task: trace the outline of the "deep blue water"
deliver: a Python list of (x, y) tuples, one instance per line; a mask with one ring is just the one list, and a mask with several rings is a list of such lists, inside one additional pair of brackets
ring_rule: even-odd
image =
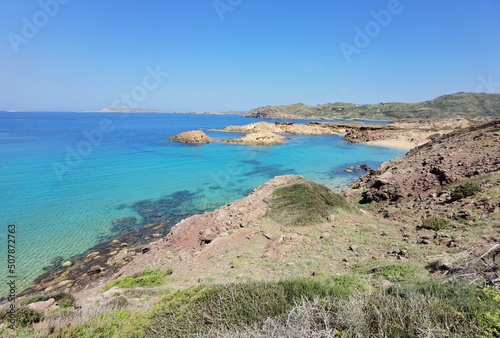
[[(66, 258), (84, 251), (105, 238), (118, 235), (129, 229), (120, 229), (113, 220), (134, 216), (137, 221), (131, 227), (139, 227), (151, 221), (150, 216), (140, 212), (144, 205), (154, 205), (161, 209), (165, 218), (213, 209), (246, 195), (249, 191), (277, 175), (298, 174), (339, 191), (360, 174), (345, 174), (346, 166), (366, 163), (373, 167), (392, 158), (402, 155), (405, 151), (380, 147), (347, 144), (338, 136), (294, 136), (284, 145), (265, 147), (221, 144), (191, 145), (169, 142), (167, 138), (182, 131), (201, 129), (214, 136), (221, 137), (224, 133), (208, 132), (212, 128), (221, 128), (227, 125), (241, 125), (259, 121), (234, 115), (151, 114), (44, 113), (0, 113), (0, 209), (1, 241), (5, 256), (7, 244), (7, 224), (16, 224), (18, 287), (26, 287), (56, 255)], [(6, 271), (6, 261), (2, 260), (1, 270)]]

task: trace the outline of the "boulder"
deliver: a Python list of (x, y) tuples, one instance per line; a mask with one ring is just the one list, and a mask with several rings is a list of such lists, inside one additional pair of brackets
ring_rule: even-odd
[(169, 138), (169, 140), (178, 142), (194, 144), (202, 144), (209, 143), (212, 139), (212, 138), (200, 130), (196, 130), (192, 131), (189, 131), (181, 133)]
[(74, 264), (70, 261), (67, 261), (63, 263), (62, 266), (62, 267), (67, 268), (72, 266)]

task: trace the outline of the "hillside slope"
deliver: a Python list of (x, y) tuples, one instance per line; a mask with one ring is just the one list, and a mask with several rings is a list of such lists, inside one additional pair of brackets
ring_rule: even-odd
[(359, 105), (360, 104), (337, 102), (311, 106), (299, 103), (290, 105), (260, 107), (249, 111), (246, 117), (281, 119), (363, 119), (390, 120), (410, 118), (426, 119), (430, 118), (479, 117), (500, 117), (500, 94), (472, 93), (458, 93), (441, 96), (431, 100), (418, 103), (401, 103), (397, 102)]
[[(362, 177), (360, 181), (344, 191), (345, 195), (357, 200), (359, 205), (387, 219), (391, 219), (402, 225), (403, 240), (408, 241), (412, 240), (427, 246), (449, 248), (443, 250), (443, 259), (447, 261), (452, 253), (463, 252), (468, 254), (484, 252), (500, 242), (500, 118), (494, 121), (449, 133), (411, 150), (406, 156), (394, 159), (384, 164), (378, 169)], [(462, 274), (474, 277), (474, 282), (482, 281), (499, 285), (498, 264), (494, 263), (493, 269), (484, 274), (472, 273)], [(416, 234), (410, 235), (411, 229), (417, 229)], [(449, 271), (461, 271), (454, 269)], [(490, 266), (486, 264), (483, 268)]]

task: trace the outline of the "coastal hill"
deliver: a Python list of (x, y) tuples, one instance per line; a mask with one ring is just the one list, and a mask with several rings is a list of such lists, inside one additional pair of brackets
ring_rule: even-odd
[(362, 336), (383, 337), (419, 336), (431, 332), (430, 336), (498, 336), (500, 328), (500, 265), (495, 258), (500, 252), (500, 118), (439, 136), (370, 172), (341, 195), (299, 176), (279, 176), (252, 191), (248, 196), (213, 211), (187, 218), (175, 225), (167, 235), (159, 235), (152, 243), (135, 246), (119, 240), (53, 272), (27, 295), (19, 299), (21, 319), (29, 324), (19, 337), (40, 336), (41, 331), (48, 337), (187, 337), (265, 337), (269, 336), (304, 337)]
[(474, 93), (459, 92), (454, 94), (444, 95), (431, 100), (418, 103), (404, 103), (396, 102), (372, 104), (361, 104), (337, 102), (310, 106), (300, 103), (289, 105), (259, 107), (248, 112), (246, 117), (278, 119), (360, 119), (391, 120), (411, 118), (422, 119), (465, 117), (469, 118), (480, 117), (500, 117), (500, 94)]

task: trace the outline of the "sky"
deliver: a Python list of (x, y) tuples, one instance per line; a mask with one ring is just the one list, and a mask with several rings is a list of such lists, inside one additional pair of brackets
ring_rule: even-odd
[(500, 0), (275, 0), (0, 0), (0, 110), (49, 111), (76, 111), (99, 110), (105, 107), (146, 108), (170, 111), (246, 111), (260, 106), (300, 103), (313, 105), (331, 102), (374, 103), (385, 102), (417, 102), (460, 91), (500, 93)]

